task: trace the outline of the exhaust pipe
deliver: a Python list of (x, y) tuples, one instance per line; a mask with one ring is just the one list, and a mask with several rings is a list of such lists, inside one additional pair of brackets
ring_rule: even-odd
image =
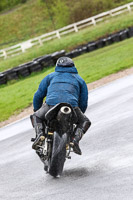
[(60, 113), (66, 114), (70, 114), (71, 112), (71, 108), (67, 106), (62, 106), (64, 107), (61, 107), (60, 111), (62, 112)]
[(66, 123), (66, 121), (70, 121), (70, 117), (72, 113), (72, 112), (71, 108), (67, 106), (63, 106), (63, 108), (62, 106), (57, 115), (57, 118), (58, 122), (62, 122), (61, 123), (65, 121)]

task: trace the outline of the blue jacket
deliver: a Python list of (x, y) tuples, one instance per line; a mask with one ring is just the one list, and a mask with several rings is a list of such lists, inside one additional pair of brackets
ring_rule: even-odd
[(56, 66), (55, 71), (56, 72), (51, 73), (44, 78), (41, 82), (37, 91), (34, 96), (33, 101), (34, 110), (36, 111), (37, 110), (42, 106), (44, 97), (46, 97), (46, 103), (49, 105), (55, 105), (62, 102), (71, 104), (73, 108), (74, 107), (78, 107), (82, 110), (83, 114), (86, 110), (88, 101), (88, 91), (87, 86), (84, 80), (79, 76), (76, 68), (74, 67), (62, 67)]

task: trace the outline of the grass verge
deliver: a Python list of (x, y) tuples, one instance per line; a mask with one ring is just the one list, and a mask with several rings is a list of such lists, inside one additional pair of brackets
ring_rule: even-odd
[(6, 60), (1, 60), (0, 65), (0, 72), (4, 71), (13, 67), (15, 67), (19, 65), (20, 64), (30, 61), (34, 58), (50, 53), (64, 49), (67, 51), (68, 51), (79, 45), (84, 44), (90, 41), (95, 40), (102, 37), (106, 36), (108, 34), (115, 32), (133, 25), (133, 13), (129, 13), (131, 14), (126, 14), (123, 16), (118, 16), (109, 20), (110, 21), (103, 22), (94, 27), (90, 27), (80, 31), (77, 33), (72, 33), (69, 35), (63, 37), (59, 40), (60, 39), (57, 39), (44, 43), (44, 45), (40, 47), (34, 47), (25, 53), (22, 54), (18, 56), (9, 58)]
[(133, 0), (114, 0), (110, 1), (106, 0), (99, 0), (91, 1), (85, 0), (81, 2), (81, 0), (72, 0), (74, 1), (68, 0), (45, 0), (47, 1), (41, 0), (27, 0), (25, 3), (21, 4), (22, 1), (24, 2), (25, 0), (1, 0), (0, 3), (0, 11), (3, 8), (9, 8), (1, 13), (0, 14), (0, 43), (1, 49), (38, 36), (54, 30), (60, 28), (76, 21), (79, 21), (111, 9), (130, 2)]
[[(133, 66), (133, 59), (132, 55), (133, 49), (133, 38), (115, 44), (114, 45), (106, 47), (90, 53), (85, 54), (74, 59), (75, 64), (81, 77), (88, 83), (95, 81), (103, 77), (108, 75)], [(0, 121), (3, 121), (7, 119), (12, 115), (15, 113), (19, 113), (25, 108), (31, 105), (33, 97), (34, 94), (37, 89), (40, 82), (47, 74), (54, 71), (54, 67), (50, 67), (52, 68), (45, 69), (44, 71), (34, 74), (33, 74), (29, 77), (7, 85), (0, 86)]]

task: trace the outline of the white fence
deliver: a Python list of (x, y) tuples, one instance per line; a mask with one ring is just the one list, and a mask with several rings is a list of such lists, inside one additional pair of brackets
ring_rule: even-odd
[(133, 7), (133, 2), (130, 3), (111, 10), (86, 19), (72, 24), (64, 27), (62, 28), (49, 33), (44, 34), (38, 37), (34, 38), (22, 43), (15, 45), (11, 47), (0, 50), (0, 58), (4, 58), (5, 59), (11, 56), (17, 55), (24, 52), (28, 49), (36, 45), (41, 45), (46, 41), (56, 38), (60, 39), (62, 35), (69, 34), (67, 33), (73, 32), (77, 32), (81, 29), (88, 26), (94, 25), (94, 26), (99, 22), (108, 18), (108, 17), (112, 17), (123, 13), (126, 12), (131, 12)]

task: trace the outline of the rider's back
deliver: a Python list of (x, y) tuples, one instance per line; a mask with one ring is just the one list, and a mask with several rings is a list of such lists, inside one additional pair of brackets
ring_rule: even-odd
[(76, 67), (62, 67), (56, 66), (55, 70), (56, 71), (46, 76), (41, 82), (37, 91), (34, 96), (34, 102), (33, 100), (34, 107), (36, 110), (40, 108), (43, 102), (44, 97), (46, 96), (46, 103), (49, 105), (55, 105), (62, 102), (71, 104), (74, 107), (80, 107), (80, 108), (84, 113), (87, 107), (88, 93), (87, 87), (85, 82), (78, 74)]
[(50, 82), (50, 83), (47, 90), (47, 94), (46, 103), (49, 105), (54, 105), (63, 102), (71, 104), (74, 107), (78, 106), (79, 102), (80, 90), (80, 84), (82, 83), (82, 79), (79, 78), (77, 72), (76, 68), (65, 68), (67, 69), (62, 68), (62, 72), (59, 72), (57, 67), (56, 71), (49, 76)]

